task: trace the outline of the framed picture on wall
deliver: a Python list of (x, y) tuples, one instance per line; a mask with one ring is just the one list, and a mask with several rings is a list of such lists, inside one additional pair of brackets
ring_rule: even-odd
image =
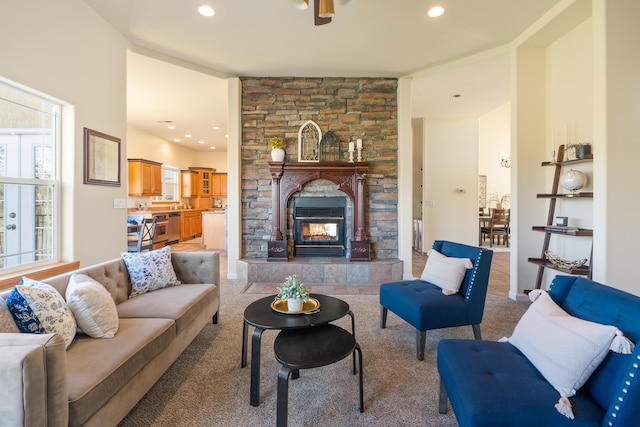
[(479, 208), (486, 208), (487, 199), (486, 195), (487, 181), (487, 176), (485, 175), (479, 175), (478, 191), (479, 199)]
[(121, 140), (117, 138), (88, 128), (84, 128), (84, 184), (111, 186), (120, 186), (120, 152)]

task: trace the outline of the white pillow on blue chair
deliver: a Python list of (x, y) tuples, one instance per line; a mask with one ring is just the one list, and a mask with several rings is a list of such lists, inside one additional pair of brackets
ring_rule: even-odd
[(462, 258), (448, 257), (433, 249), (427, 251), (428, 258), (421, 276), (421, 280), (429, 282), (441, 288), (444, 295), (452, 295), (458, 292), (466, 273), (467, 269), (473, 268), (473, 264), (469, 258)]

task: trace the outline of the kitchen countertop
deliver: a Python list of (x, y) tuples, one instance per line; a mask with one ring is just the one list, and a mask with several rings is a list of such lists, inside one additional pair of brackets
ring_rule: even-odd
[(217, 208), (189, 209), (185, 208), (173, 209), (160, 208), (156, 209), (142, 211), (132, 210), (128, 210), (128, 215), (133, 216), (141, 216), (159, 214), (177, 213), (190, 212), (202, 212), (211, 211), (213, 212), (218, 211), (223, 212), (227, 209), (223, 208)]

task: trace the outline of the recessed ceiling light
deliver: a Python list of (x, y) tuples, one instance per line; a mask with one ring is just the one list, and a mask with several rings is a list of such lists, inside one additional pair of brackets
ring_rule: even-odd
[(441, 16), (444, 12), (444, 8), (440, 6), (435, 6), (428, 10), (428, 16), (433, 18)]
[(204, 144), (206, 142), (201, 140), (197, 142), (200, 144)]
[(219, 130), (221, 128), (218, 126), (213, 126), (212, 128), (215, 130)]
[(175, 129), (175, 126), (169, 125), (171, 126), (167, 126), (168, 129), (173, 129), (171, 130)]
[(216, 147), (215, 146), (211, 146), (210, 149), (214, 150)]
[(191, 138), (191, 135), (189, 134), (185, 134), (186, 139), (187, 138)]
[(198, 12), (202, 15), (208, 17), (214, 16), (215, 12), (211, 7), (206, 5), (203, 5), (198, 8)]
[(228, 138), (228, 134), (223, 135), (226, 137), (224, 138)]
[(180, 142), (180, 139), (177, 139), (177, 138), (172, 141), (176, 142)]

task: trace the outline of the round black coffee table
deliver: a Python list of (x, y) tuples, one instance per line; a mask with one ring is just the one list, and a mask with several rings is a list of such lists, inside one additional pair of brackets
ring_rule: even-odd
[[(335, 363), (357, 351), (359, 358), (359, 396), (360, 412), (364, 412), (363, 391), (362, 350), (352, 334), (336, 325), (328, 324), (308, 329), (293, 329), (281, 331), (276, 338), (274, 344), (275, 359), (282, 364), (278, 374), (277, 397), (277, 418), (276, 426), (281, 427), (286, 427), (288, 415), (288, 397), (289, 377), (297, 378), (299, 369), (308, 369), (320, 367)], [(353, 374), (356, 374), (355, 364)]]
[(244, 317), (242, 343), (241, 368), (245, 367), (247, 363), (247, 349), (248, 325), (254, 326), (251, 342), (251, 369), (250, 402), (252, 406), (259, 406), (261, 335), (266, 330), (282, 330), (308, 328), (329, 323), (347, 315), (351, 316), (352, 333), (355, 334), (354, 316), (346, 302), (334, 297), (320, 294), (313, 294), (309, 296), (319, 301), (320, 305), (319, 311), (312, 314), (286, 314), (275, 311), (270, 307), (275, 298), (275, 294), (260, 299), (250, 304), (244, 311)]

